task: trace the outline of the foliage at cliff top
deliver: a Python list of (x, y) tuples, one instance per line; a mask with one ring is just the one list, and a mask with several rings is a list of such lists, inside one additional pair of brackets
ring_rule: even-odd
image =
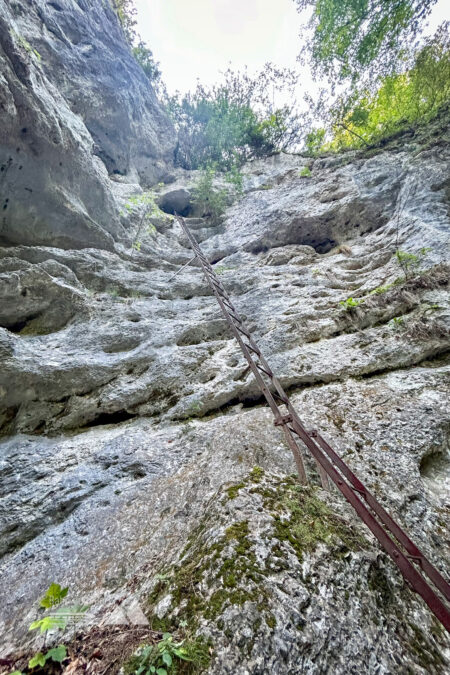
[(152, 52), (139, 35), (137, 28), (137, 18), (136, 20), (137, 11), (133, 0), (110, 0), (120, 22), (126, 38), (131, 48), (134, 58), (141, 67), (148, 79), (155, 85), (161, 84), (161, 71), (158, 64), (155, 60)]
[(406, 44), (413, 42), (421, 31), (425, 20), (437, 0), (295, 0), (299, 11), (312, 7), (313, 11), (309, 22), (302, 36), (304, 43), (301, 53), (302, 57), (310, 60), (316, 73), (327, 76), (332, 84), (344, 80), (355, 82), (367, 72), (385, 75), (396, 70), (398, 61), (402, 56)]
[(266, 156), (274, 152), (292, 147), (298, 141), (300, 129), (299, 117), (294, 108), (286, 105), (278, 107), (273, 105), (273, 96), (281, 91), (292, 97), (298, 78), (292, 70), (278, 68), (268, 63), (255, 77), (250, 77), (246, 71), (240, 72), (229, 69), (225, 72), (221, 83), (209, 88), (199, 84), (194, 92), (183, 95), (178, 94), (167, 99), (167, 107), (177, 129), (179, 141), (176, 156), (177, 163), (187, 169), (197, 169), (213, 162), (224, 171), (255, 157)]
[[(416, 41), (435, 0), (295, 0), (299, 11), (312, 8), (311, 18), (304, 31), (301, 58), (310, 60), (314, 74), (328, 78), (329, 86), (313, 99), (306, 97), (308, 112), (299, 114), (294, 94), (300, 78), (294, 71), (268, 64), (253, 78), (246, 73), (227, 69), (220, 83), (209, 88), (199, 83), (194, 92), (169, 96), (162, 81), (160, 69), (151, 52), (138, 36), (134, 0), (111, 0), (136, 59), (153, 85), (173, 121), (178, 133), (178, 143), (175, 155), (176, 164), (187, 169), (213, 167), (225, 172), (254, 158), (267, 156), (279, 151), (299, 148), (303, 142), (308, 154), (360, 147), (374, 143), (418, 121), (429, 121), (450, 101), (450, 44), (448, 23), (442, 25), (434, 37), (422, 42), (420, 50)], [(281, 93), (286, 104), (276, 106), (273, 98)], [(335, 85), (345, 85), (345, 92), (335, 97)]]
[(356, 148), (376, 142), (414, 123), (429, 121), (448, 105), (450, 98), (450, 42), (449, 23), (444, 23), (433, 37), (427, 40), (424, 46), (416, 55), (410, 68), (406, 72), (384, 76), (378, 91), (372, 92), (368, 89), (354, 90), (352, 94), (340, 97), (330, 106), (324, 98), (316, 108), (316, 115), (322, 119), (331, 132), (331, 139), (324, 143), (325, 137), (325, 129), (315, 131), (308, 137), (309, 147), (312, 154), (320, 150), (338, 150), (351, 147)]

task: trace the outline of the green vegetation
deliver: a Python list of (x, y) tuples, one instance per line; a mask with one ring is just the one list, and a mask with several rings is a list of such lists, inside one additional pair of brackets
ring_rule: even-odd
[(299, 119), (292, 106), (273, 107), (273, 97), (276, 92), (290, 93), (292, 98), (297, 79), (293, 71), (279, 68), (267, 63), (263, 70), (252, 78), (245, 72), (237, 72), (229, 69), (224, 73), (222, 82), (208, 89), (199, 84), (194, 92), (183, 96), (179, 95), (167, 98), (167, 108), (178, 132), (177, 164), (187, 169), (203, 168), (213, 162), (220, 171), (229, 170), (254, 157), (263, 157), (292, 146), (299, 140)]
[(394, 317), (392, 320), (394, 329), (398, 330), (402, 328), (404, 324), (404, 319), (401, 317)]
[(156, 89), (164, 90), (164, 86), (161, 81), (161, 72), (159, 68), (159, 64), (155, 61), (152, 52), (140, 37), (137, 31), (137, 18), (136, 20), (137, 11), (133, 0), (111, 0), (112, 6), (116, 13), (135, 59), (149, 80)]
[(34, 56), (38, 62), (42, 60), (41, 54), (34, 48), (30, 44), (24, 37), (15, 31), (11, 31), (11, 34), (15, 41), (27, 52), (32, 56)]
[(367, 86), (342, 95), (332, 103), (324, 96), (315, 107), (315, 117), (322, 120), (327, 130), (328, 141), (325, 128), (318, 129), (307, 136), (306, 148), (310, 154), (316, 154), (321, 151), (337, 151), (347, 148), (358, 148), (379, 142), (383, 139), (415, 124), (428, 122), (437, 115), (450, 101), (450, 47), (449, 24), (444, 23), (433, 38), (429, 38), (417, 53), (398, 62), (399, 71), (382, 77), (377, 89)]
[[(156, 203), (156, 194), (152, 191), (148, 191), (139, 195), (135, 195), (128, 200), (125, 205), (125, 211), (121, 211), (121, 215), (128, 213), (132, 216), (137, 214), (138, 222), (135, 234), (133, 238), (132, 248), (139, 252), (142, 244), (141, 238), (145, 231), (151, 235), (156, 234), (156, 229), (152, 222), (152, 219), (165, 219), (170, 217), (162, 211)], [(164, 184), (159, 184), (158, 187), (160, 187)]]
[(152, 52), (140, 38), (136, 46), (132, 47), (132, 52), (135, 59), (142, 69), (149, 80), (154, 84), (160, 81), (162, 74), (158, 63), (154, 60)]
[(194, 189), (192, 202), (194, 207), (198, 209), (203, 216), (208, 216), (213, 224), (219, 224), (221, 220), (226, 207), (242, 194), (242, 185), (243, 177), (236, 165), (232, 166), (230, 170), (221, 176), (230, 187), (224, 187), (218, 188), (214, 187), (214, 183), (220, 176), (216, 169), (216, 165), (209, 163), (201, 172)]
[[(199, 83), (194, 92), (169, 96), (161, 79), (161, 71), (150, 50), (136, 32), (136, 12), (133, 0), (111, 0), (136, 59), (157, 91), (178, 132), (178, 143), (175, 155), (176, 164), (187, 169), (205, 169), (212, 164), (220, 173), (237, 167), (250, 159), (267, 156), (280, 151), (298, 148), (303, 143), (304, 152), (311, 156), (324, 152), (337, 152), (346, 148), (366, 148), (410, 127), (433, 119), (448, 105), (450, 98), (450, 45), (448, 23), (443, 23), (434, 36), (425, 40), (419, 37), (426, 18), (436, 0), (295, 0), (299, 11), (312, 10), (303, 41), (302, 58), (309, 60), (315, 73), (328, 79), (328, 86), (314, 99), (305, 97), (310, 111), (300, 113), (295, 100), (298, 77), (294, 71), (268, 64), (255, 76), (228, 69), (217, 85), (206, 87)], [(345, 85), (338, 97), (334, 97), (336, 84)], [(211, 199), (220, 205), (224, 198), (219, 194)], [(275, 105), (277, 96), (290, 104)]]
[(345, 310), (349, 311), (357, 307), (363, 303), (365, 299), (354, 299), (350, 296), (349, 298), (339, 303)]
[(134, 0), (111, 0), (112, 4), (128, 41), (131, 45), (135, 41), (137, 34), (136, 28), (137, 24), (137, 20), (136, 17), (137, 11), (134, 4)]
[(208, 166), (205, 170), (202, 171), (193, 191), (193, 197), (192, 204), (200, 210), (202, 215), (208, 216), (213, 224), (219, 224), (226, 208), (228, 200), (228, 190), (225, 188), (218, 189), (213, 187), (214, 180), (216, 176), (216, 172), (212, 166)]
[(316, 156), (320, 151), (325, 139), (326, 129), (320, 128), (311, 130), (310, 132), (306, 134), (305, 143), (305, 149), (307, 153), (312, 156)]
[[(227, 206), (233, 203), (233, 201), (242, 195), (242, 187), (243, 177), (237, 166), (233, 165), (230, 170), (223, 174), (219, 174), (215, 164), (208, 164), (201, 172), (194, 189), (192, 201), (193, 206), (199, 210), (203, 216), (208, 216), (213, 225), (218, 225), (221, 221), (224, 213)], [(224, 187), (218, 188), (214, 187), (214, 182), (222, 177), (229, 187)]]
[(312, 173), (309, 167), (305, 166), (300, 172), (299, 170), (299, 176), (302, 177), (309, 177), (313, 174)]
[(202, 638), (183, 640), (175, 642), (173, 636), (166, 632), (158, 643), (154, 645), (146, 645), (141, 647), (124, 666), (125, 674), (130, 675), (169, 675), (177, 673), (192, 673), (205, 668), (210, 661), (208, 646)]
[(411, 278), (411, 276), (419, 271), (422, 260), (426, 256), (430, 249), (423, 247), (415, 254), (399, 250), (399, 249), (395, 252), (396, 259), (403, 272), (405, 281)]
[[(45, 648), (47, 633), (52, 630), (60, 630), (64, 631), (67, 626), (69, 619), (75, 619), (87, 610), (87, 607), (79, 606), (64, 608), (60, 607), (61, 603), (68, 593), (68, 587), (62, 588), (58, 583), (52, 583), (41, 600), (39, 604), (41, 610), (47, 610), (47, 614), (31, 623), (29, 627), (30, 631), (38, 630), (44, 637), (43, 650)], [(32, 669), (38, 666), (44, 667), (48, 660), (57, 663), (61, 663), (67, 657), (67, 651), (65, 645), (61, 644), (56, 647), (50, 649), (46, 651), (40, 651), (33, 655), (28, 664), (28, 668)], [(13, 675), (17, 675), (20, 671), (16, 671)]]
[(302, 55), (310, 60), (316, 73), (327, 77), (334, 82), (349, 80), (356, 81), (366, 74), (373, 78), (375, 74), (381, 73), (385, 74), (395, 70), (407, 43), (413, 42), (420, 32), (435, 0), (296, 0), (298, 10), (302, 11), (312, 6), (313, 10), (306, 33), (303, 37), (304, 45)]
[(259, 613), (259, 619), (272, 629), (276, 627), (276, 618), (271, 611), (271, 594), (265, 582), (265, 576), (287, 569), (289, 553), (293, 551), (301, 562), (305, 551), (312, 551), (321, 541), (337, 548), (340, 556), (343, 550), (360, 550), (365, 541), (319, 499), (315, 488), (300, 486), (296, 476), (280, 477), (267, 477), (261, 467), (255, 467), (244, 480), (224, 490), (222, 504), (228, 512), (227, 503), (233, 500), (245, 490), (247, 499), (252, 495), (257, 495), (257, 503), (261, 503), (273, 519), (272, 535), (264, 541), (272, 547), (269, 566), (260, 563), (254, 550), (256, 543), (248, 520), (239, 520), (232, 523), (211, 540), (211, 527), (217, 532), (216, 516), (206, 514), (190, 537), (181, 557), (181, 562), (167, 569), (155, 586), (149, 599), (149, 617), (153, 628), (161, 627), (161, 620), (155, 620), (153, 610), (160, 600), (171, 594), (171, 607), (163, 620), (164, 630), (177, 631), (183, 622), (190, 634), (196, 634), (204, 621), (216, 621), (220, 631), (224, 629), (223, 613), (230, 605), (243, 606), (248, 600), (254, 604)]

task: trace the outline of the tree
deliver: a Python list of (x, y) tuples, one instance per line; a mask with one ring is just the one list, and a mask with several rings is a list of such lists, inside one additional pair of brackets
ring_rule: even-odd
[(134, 0), (112, 0), (112, 5), (115, 10), (123, 29), (128, 42), (132, 46), (137, 38), (137, 33), (136, 29), (137, 23), (136, 17), (137, 11), (134, 4)]
[(306, 29), (312, 32), (305, 39), (305, 43), (300, 56), (309, 58), (316, 74), (327, 76), (334, 83), (345, 80), (358, 81), (362, 74), (385, 75), (393, 72), (406, 44), (413, 42), (420, 33), (424, 20), (437, 0), (295, 0), (299, 12), (313, 6), (313, 13)]
[(159, 63), (155, 61), (152, 52), (141, 39), (138, 44), (132, 48), (132, 52), (135, 59), (151, 82), (156, 83), (160, 81), (162, 72), (159, 67)]
[(246, 72), (226, 71), (220, 84), (207, 88), (199, 84), (194, 92), (183, 96), (177, 95), (168, 98), (167, 106), (178, 132), (179, 141), (176, 160), (178, 164), (188, 169), (202, 168), (213, 161), (220, 170), (226, 170), (235, 165), (239, 166), (250, 158), (264, 156), (291, 146), (298, 138), (300, 126), (298, 117), (291, 106), (285, 105), (275, 106), (275, 96), (283, 92), (283, 97), (292, 99), (293, 93), (298, 77), (289, 69), (278, 69), (271, 64), (267, 64), (254, 78)]
[(343, 148), (364, 146), (365, 144), (374, 143), (412, 124), (430, 121), (450, 100), (450, 43), (449, 22), (444, 22), (433, 37), (426, 40), (423, 46), (416, 54), (409, 68), (404, 72), (385, 76), (381, 81), (379, 88), (373, 93), (370, 89), (354, 90), (349, 94), (340, 96), (331, 104), (327, 104), (326, 98), (322, 97), (320, 105), (316, 107), (316, 113), (331, 130), (332, 140), (321, 147), (325, 149), (339, 150)]

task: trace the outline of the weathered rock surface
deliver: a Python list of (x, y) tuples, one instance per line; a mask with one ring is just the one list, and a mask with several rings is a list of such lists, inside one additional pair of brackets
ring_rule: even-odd
[(161, 109), (146, 77), (131, 55), (110, 2), (77, 0), (61, 0), (57, 3), (19, 0), (12, 2), (0, 1), (0, 107), (2, 123), (0, 127), (0, 241), (7, 244), (50, 245), (68, 249), (93, 247), (112, 249), (114, 240), (127, 238), (118, 215), (113, 183), (108, 174), (139, 174), (144, 184), (151, 184), (168, 175), (175, 139), (174, 131)]
[[(145, 608), (150, 623), (165, 620), (171, 630), (185, 619), (214, 642), (210, 673), (445, 673), (448, 643), (423, 603), (410, 592), (401, 577), (337, 494), (297, 490), (287, 477), (293, 470), (292, 460), (229, 333), (217, 305), (195, 263), (173, 276), (192, 255), (175, 220), (162, 218), (152, 232), (144, 233), (139, 251), (119, 243), (92, 242), (82, 251), (78, 243), (45, 239), (42, 222), (35, 221), (34, 232), (0, 247), (0, 430), (0, 531), (1, 551), (0, 640), (2, 654), (27, 639), (27, 626), (34, 617), (37, 600), (52, 580), (70, 585), (71, 597), (91, 605), (84, 626), (103, 621), (124, 597)], [(246, 167), (245, 198), (229, 209), (222, 225), (213, 227), (201, 217), (188, 220), (247, 324), (308, 425), (319, 428), (440, 569), (447, 573), (449, 535), (448, 468), (449, 388), (448, 200), (446, 130), (442, 128), (436, 142), (386, 149), (375, 156), (355, 155), (314, 161), (311, 178), (299, 177), (305, 158), (282, 155)], [(134, 172), (114, 184), (118, 204), (141, 190)], [(406, 279), (394, 255), (396, 247), (419, 255), (420, 265)], [(177, 184), (155, 189), (155, 195), (189, 199), (189, 183), (181, 196)], [(340, 303), (350, 297), (364, 302), (347, 310)], [(192, 594), (185, 596), (179, 576), (187, 578)], [(291, 542), (283, 523), (298, 531)], [(313, 483), (318, 481), (313, 465), (307, 463)], [(231, 564), (241, 573), (229, 578)], [(127, 215), (123, 226), (136, 226)]]

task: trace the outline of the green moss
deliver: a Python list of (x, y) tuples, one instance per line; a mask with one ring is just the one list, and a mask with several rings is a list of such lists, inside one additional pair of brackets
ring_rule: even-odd
[(155, 615), (153, 615), (150, 620), (151, 622), (151, 629), (163, 633), (169, 632), (171, 629), (171, 621), (166, 618), (160, 618)]
[(240, 489), (244, 487), (245, 487), (245, 483), (240, 483), (236, 484), (228, 488), (226, 491), (230, 500), (236, 498), (238, 495)]
[(271, 512), (274, 518), (274, 526), (277, 539), (289, 542), (301, 561), (304, 552), (313, 550), (319, 542), (334, 544), (339, 543), (351, 550), (360, 550), (366, 541), (330, 510), (328, 506), (318, 498), (316, 488), (309, 486), (300, 486), (294, 476), (279, 481), (273, 490), (255, 488), (253, 491), (262, 495), (265, 507)]
[(253, 482), (260, 483), (264, 475), (264, 471), (261, 467), (257, 466), (255, 466), (252, 470), (249, 475), (249, 479)]
[(412, 622), (408, 624), (412, 631), (413, 636), (409, 643), (409, 646), (416, 657), (420, 665), (428, 672), (439, 673), (439, 674), (447, 672), (446, 667), (448, 664), (438, 648), (419, 626)]
[[(256, 558), (249, 520), (234, 521), (212, 544), (206, 535), (214, 524), (207, 514), (190, 537), (184, 550), (179, 564), (160, 577), (149, 598), (149, 615), (163, 595), (170, 593), (172, 597), (172, 605), (165, 620), (161, 623), (150, 621), (157, 630), (174, 631), (185, 624), (193, 635), (205, 620), (221, 622), (221, 630), (226, 631), (227, 627), (221, 616), (226, 608), (233, 605), (239, 607), (248, 601), (255, 604), (262, 621), (272, 630), (276, 627), (276, 620), (271, 611), (272, 601), (264, 580), (265, 576), (280, 572), (289, 567), (285, 543), (288, 542), (300, 560), (305, 551), (313, 550), (317, 543), (324, 542), (334, 544), (338, 551), (361, 548), (364, 541), (320, 500), (314, 487), (300, 487), (297, 476), (267, 479), (261, 467), (255, 467), (246, 479), (224, 491), (224, 505), (241, 490), (260, 496), (265, 509), (273, 515), (273, 537), (272, 553), (265, 568)], [(247, 640), (245, 649), (250, 648)]]
[(267, 614), (266, 613), (265, 620), (267, 625), (272, 629), (274, 629), (277, 624), (277, 622), (275, 616), (271, 613)]
[(395, 593), (384, 571), (376, 565), (371, 565), (368, 576), (368, 587), (374, 592), (376, 601), (379, 606), (384, 608), (390, 606), (395, 600)]

